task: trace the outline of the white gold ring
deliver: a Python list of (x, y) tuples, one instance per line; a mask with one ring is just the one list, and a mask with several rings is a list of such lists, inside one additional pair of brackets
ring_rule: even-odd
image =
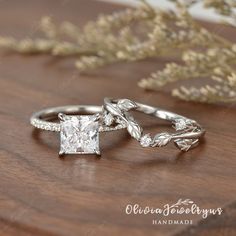
[[(183, 151), (187, 151), (192, 148), (198, 145), (200, 138), (204, 136), (205, 131), (196, 121), (177, 114), (154, 107), (139, 103), (126, 99), (116, 99), (104, 98), (104, 110), (116, 119), (121, 119), (124, 125), (131, 136), (136, 139), (140, 143), (142, 147), (162, 147), (173, 141), (178, 148)], [(172, 126), (177, 132), (169, 133), (166, 132), (157, 134), (153, 137), (149, 134), (143, 134), (143, 130), (141, 127), (128, 112), (131, 109), (171, 122)]]
[[(60, 132), (60, 148), (59, 155), (70, 154), (95, 154), (100, 155), (99, 140), (99, 132), (112, 131), (120, 129), (125, 128), (124, 124), (116, 123), (115, 122), (112, 126), (109, 120), (109, 116), (105, 117), (103, 115), (103, 106), (80, 105), (76, 106), (72, 105), (70, 106), (48, 108), (35, 113), (31, 116), (30, 123), (36, 128), (49, 131)], [(60, 122), (52, 122), (59, 117)], [(104, 125), (105, 124), (109, 125), (109, 127)]]
[[(36, 128), (49, 131), (60, 132), (60, 148), (59, 155), (70, 154), (95, 154), (100, 155), (99, 138), (99, 132), (119, 130), (120, 129), (127, 128), (128, 133), (140, 143), (142, 147), (162, 147), (173, 141), (178, 148), (183, 151), (187, 151), (191, 148), (196, 147), (200, 139), (204, 135), (205, 131), (196, 121), (177, 114), (154, 107), (132, 101), (128, 99), (116, 99), (104, 98), (104, 106), (76, 105), (49, 108), (42, 110), (33, 114), (30, 119), (30, 123)], [(172, 126), (177, 132), (169, 133), (166, 132), (157, 134), (153, 137), (149, 134), (144, 134), (140, 125), (135, 121), (134, 117), (130, 114), (129, 110), (135, 110), (171, 122)], [(55, 119), (59, 119), (60, 122), (56, 122)]]

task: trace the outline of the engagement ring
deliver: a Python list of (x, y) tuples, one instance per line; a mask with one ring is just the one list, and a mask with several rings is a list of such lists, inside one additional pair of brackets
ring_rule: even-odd
[[(162, 147), (173, 141), (178, 148), (183, 151), (187, 151), (191, 148), (195, 147), (199, 142), (200, 138), (204, 135), (205, 131), (196, 121), (177, 114), (154, 107), (132, 101), (128, 99), (115, 99), (105, 98), (103, 106), (80, 105), (74, 106), (76, 105), (51, 108), (46, 109), (33, 114), (30, 121), (33, 126), (39, 129), (50, 131), (60, 132), (60, 148), (59, 155), (70, 154), (95, 154), (100, 155), (99, 138), (99, 132), (108, 131), (112, 131), (127, 128), (128, 133), (140, 143), (142, 147)], [(170, 122), (175, 130), (175, 132), (171, 133), (165, 132), (157, 134), (152, 137), (150, 133), (145, 134), (142, 128), (130, 113), (131, 110), (138, 111)], [(61, 122), (54, 122), (57, 118)]]
[[(125, 128), (124, 124), (117, 123), (111, 124), (111, 118), (108, 114), (107, 116), (103, 115), (103, 107), (101, 106), (80, 105), (76, 106), (72, 105), (73, 106), (67, 106), (51, 108), (46, 109), (33, 114), (30, 120), (31, 124), (35, 127), (39, 129), (50, 131), (60, 132), (60, 148), (59, 155), (70, 154), (95, 154), (100, 155), (99, 140), (99, 132), (108, 131), (112, 131), (120, 129)], [(60, 123), (52, 121), (59, 118)]]

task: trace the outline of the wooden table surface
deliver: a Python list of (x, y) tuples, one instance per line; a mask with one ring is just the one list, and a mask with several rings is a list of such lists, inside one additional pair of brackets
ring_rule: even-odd
[[(74, 68), (73, 61), (56, 59), (49, 56), (25, 56), (1, 53), (0, 60), (0, 235), (145, 235), (236, 235), (236, 171), (236, 105), (210, 105), (185, 102), (171, 97), (168, 90), (161, 92), (145, 92), (137, 86), (137, 81), (151, 72), (164, 66), (168, 59), (149, 60), (144, 62), (119, 64), (106, 67), (82, 75)], [(197, 148), (183, 154), (172, 145), (158, 149), (142, 149), (136, 141), (129, 138), (125, 131), (101, 134), (102, 159), (92, 156), (68, 156), (63, 159), (58, 159), (59, 140), (57, 134), (48, 132), (35, 132), (29, 123), (29, 118), (32, 113), (46, 107), (73, 104), (101, 104), (105, 96), (120, 98), (127, 98), (167, 109), (197, 120), (206, 128), (207, 132), (204, 142)], [(48, 0), (35, 1), (19, 0), (1, 0), (0, 5), (0, 35), (12, 35), (20, 38), (25, 36), (34, 37), (39, 19), (44, 15), (50, 15), (58, 22), (66, 20), (82, 25), (87, 21), (95, 18), (97, 14), (111, 12), (122, 7), (110, 4), (91, 1), (62, 0), (58, 1)], [(180, 219), (193, 219), (193, 225), (153, 225), (152, 220), (158, 218), (152, 215), (125, 215), (126, 204), (138, 204), (158, 208), (167, 203), (175, 203), (179, 198), (192, 200), (202, 208), (211, 208), (224, 207), (222, 216), (209, 217), (204, 220), (198, 215), (184, 216)], [(158, 131), (167, 129), (164, 123), (152, 119), (145, 116), (136, 116), (148, 131)], [(235, 39), (236, 33), (230, 29), (217, 26), (207, 25), (220, 33)]]

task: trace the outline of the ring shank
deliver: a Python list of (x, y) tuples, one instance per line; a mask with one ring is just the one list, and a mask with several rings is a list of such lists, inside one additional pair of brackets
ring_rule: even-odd
[(60, 130), (60, 124), (55, 122), (51, 122), (51, 120), (53, 120), (58, 119), (58, 115), (59, 113), (63, 113), (69, 115), (75, 115), (90, 114), (101, 113), (102, 111), (102, 106), (82, 105), (67, 105), (69, 106), (64, 106), (49, 108), (40, 111), (35, 113), (31, 116), (30, 122), (34, 127), (45, 130), (59, 132)]
[[(137, 104), (137, 108), (135, 108), (135, 110), (158, 118), (172, 122), (174, 122), (179, 119), (190, 120), (189, 118), (179, 115), (175, 113), (171, 112), (155, 107), (147, 105), (141, 103), (135, 102)], [(173, 133), (173, 137), (178, 138), (199, 138), (203, 136), (205, 132), (205, 130), (195, 121), (194, 121), (196, 125), (197, 129), (193, 132), (182, 133), (182, 132), (174, 134)], [(104, 101), (105, 106), (110, 104), (113, 103), (113, 104), (117, 104), (119, 100), (115, 99), (107, 98), (105, 98)]]
[(51, 108), (45, 109), (33, 114), (32, 117), (33, 117), (46, 120), (47, 119), (56, 119), (59, 113), (64, 113), (68, 115), (91, 114), (95, 113), (99, 113), (102, 111), (102, 107), (101, 106), (81, 105), (67, 105), (69, 106), (64, 106)]
[(168, 111), (166, 111), (162, 109), (158, 108), (143, 104), (139, 103), (136, 103), (138, 106), (136, 110), (152, 116), (157, 117), (164, 120), (173, 121), (176, 119), (182, 118), (186, 118), (182, 116)]
[[(162, 110), (161, 109), (146, 105), (140, 103), (136, 103), (138, 106), (136, 110), (152, 116), (157, 117), (161, 119), (173, 122), (174, 121), (178, 119), (189, 119), (187, 118), (179, 115), (168, 111)], [(199, 124), (198, 126), (198, 131), (186, 133), (184, 134), (177, 134), (176, 133), (175, 138), (198, 138), (202, 136), (205, 132), (205, 131)]]
[[(169, 121), (173, 121), (177, 119), (182, 118), (187, 119), (186, 117), (179, 115), (175, 113), (164, 110), (159, 108), (144, 104), (136, 102), (135, 103), (137, 104), (137, 108), (135, 110), (161, 119)], [(106, 98), (104, 100), (105, 105), (110, 103), (114, 103), (116, 104), (119, 100), (116, 99)]]

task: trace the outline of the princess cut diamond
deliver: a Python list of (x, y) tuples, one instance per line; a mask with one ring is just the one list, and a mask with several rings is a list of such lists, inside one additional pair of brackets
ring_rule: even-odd
[(77, 116), (73, 115), (69, 115), (59, 114), (60, 122), (60, 138), (61, 142), (60, 149), (60, 154), (96, 154), (100, 155), (99, 146), (99, 127), (98, 114), (94, 115), (79, 115)]

